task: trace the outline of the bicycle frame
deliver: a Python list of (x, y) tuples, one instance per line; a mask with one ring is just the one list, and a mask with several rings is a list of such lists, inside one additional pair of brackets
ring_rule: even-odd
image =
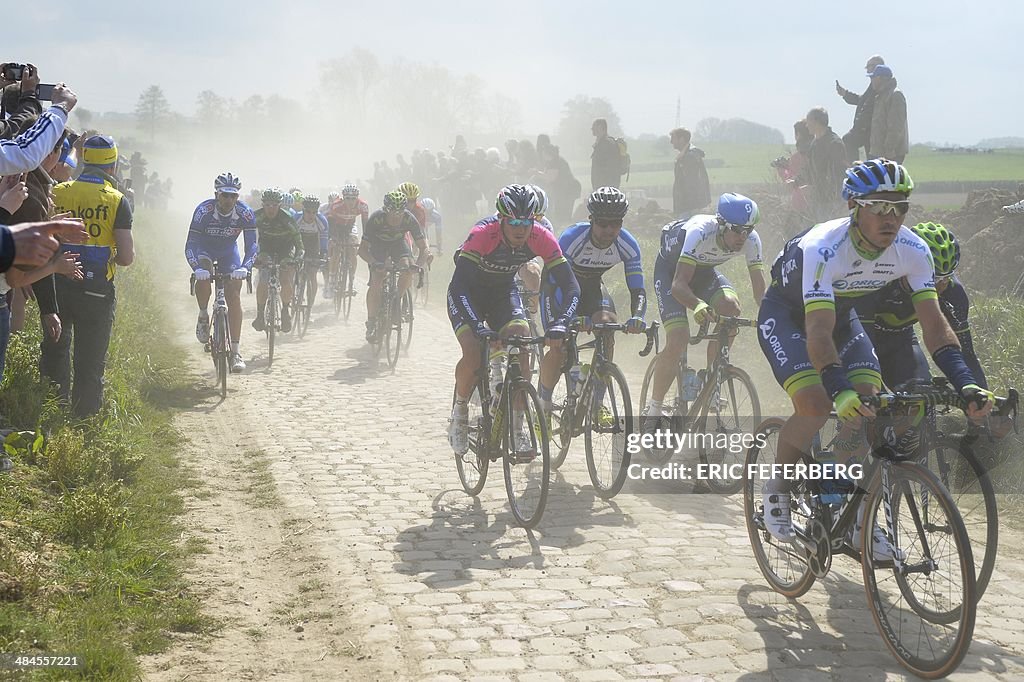
[(509, 417), (513, 407), (510, 403), (512, 390), (519, 385), (528, 382), (522, 372), (522, 353), (532, 345), (543, 341), (544, 337), (524, 337), (514, 336), (502, 341), (508, 355), (508, 362), (501, 382), (502, 388), (496, 408), (493, 414), (491, 410), (492, 394), (490, 388), (489, 356), (490, 352), (490, 344), (486, 341), (481, 341), (480, 366), (477, 372), (477, 382), (481, 403), (482, 422), (480, 428), (480, 435), (486, 434), (486, 440), (474, 443), (470, 438), (470, 450), (480, 457), (484, 457), (496, 462), (502, 455), (502, 440), (505, 430), (505, 419)]

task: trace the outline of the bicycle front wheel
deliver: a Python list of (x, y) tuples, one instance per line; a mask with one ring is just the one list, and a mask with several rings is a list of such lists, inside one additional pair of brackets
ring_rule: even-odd
[(385, 304), (382, 319), (385, 349), (389, 367), (394, 373), (402, 347), (403, 324), (401, 313), (393, 299), (390, 303)]
[[(682, 432), (683, 422), (686, 412), (686, 403), (683, 398), (683, 375), (677, 368), (675, 377), (662, 401), (662, 417), (651, 417), (647, 414), (658, 356), (653, 356), (645, 373), (641, 388), (640, 405), (640, 428), (643, 433), (654, 433), (655, 431), (669, 429), (675, 432)], [(674, 449), (670, 447), (658, 448), (644, 448), (645, 457), (658, 464), (668, 463), (674, 455)]]
[(280, 313), (279, 306), (280, 305), (278, 296), (276, 291), (271, 293), (267, 303), (267, 309), (265, 321), (265, 327), (268, 340), (268, 366), (272, 365), (274, 357), (275, 341), (278, 321)]
[(960, 443), (951, 438), (944, 438), (930, 444), (925, 457), (919, 462), (937, 475), (940, 481), (951, 495), (963, 519), (975, 561), (977, 594), (979, 601), (984, 594), (993, 573), (998, 543), (998, 510), (994, 488), (991, 478), (969, 445)]
[(546, 504), (550, 482), (550, 457), (547, 427), (543, 420), (541, 406), (535, 388), (524, 380), (515, 384), (508, 393), (505, 408), (508, 426), (504, 440), (503, 466), (506, 489), (512, 513), (518, 524), (525, 528), (533, 528), (540, 520)]
[[(933, 473), (916, 463), (902, 462), (889, 467), (887, 492), (880, 477), (868, 498), (861, 539), (862, 563), (865, 589), (874, 620), (888, 648), (901, 664), (913, 674), (930, 679), (945, 677), (959, 666), (971, 643), (975, 621), (977, 599), (975, 573), (970, 543), (963, 521), (952, 498)], [(902, 555), (901, 567), (890, 559), (875, 559), (874, 529), (878, 523), (892, 547), (892, 555)]]
[(591, 380), (592, 399), (585, 415), (584, 429), (586, 457), (589, 474), (598, 496), (604, 499), (611, 499), (620, 491), (625, 481), (630, 461), (630, 454), (627, 447), (629, 439), (634, 430), (632, 407), (626, 381), (618, 367), (610, 362), (602, 366)]
[(406, 326), (404, 350), (407, 354), (411, 344), (414, 316), (413, 296), (410, 290), (406, 290), (402, 297), (401, 304), (401, 317)]
[(214, 313), (213, 326), (213, 352), (215, 359), (217, 378), (221, 393), (222, 399), (227, 397), (227, 377), (229, 370), (230, 343), (228, 338), (226, 314), (218, 311)]
[[(488, 421), (485, 417), (481, 404), (479, 387), (475, 385), (468, 401), (469, 451), (462, 455), (455, 455), (457, 469), (461, 484), (468, 495), (475, 496), (479, 494), (485, 483), (490, 459), (486, 456), (490, 435)], [(453, 412), (456, 395), (453, 389)]]
[(341, 299), (340, 305), (346, 322), (349, 318), (353, 304), (354, 294), (353, 286), (354, 284), (354, 272), (350, 270), (347, 261), (344, 265), (344, 271), (341, 276), (342, 286), (342, 291), (339, 292)]
[(702, 435), (699, 447), (700, 461), (708, 466), (708, 474), (702, 481), (713, 492), (725, 495), (736, 493), (743, 489), (743, 476), (731, 474), (740, 472), (746, 457), (741, 442), (745, 435), (751, 433), (761, 421), (760, 405), (755, 386), (747, 373), (735, 366), (727, 366), (719, 374), (717, 387), (707, 395), (705, 402), (701, 409), (701, 417), (697, 433)]
[[(772, 466), (776, 463), (778, 454), (779, 434), (785, 422), (778, 418), (771, 418), (761, 423), (754, 433), (754, 444), (747, 452), (745, 471), (744, 498), (744, 514), (749, 538), (756, 562), (772, 589), (790, 599), (798, 598), (810, 589), (815, 580), (804, 551), (795, 544), (779, 541), (767, 531), (764, 520), (763, 487), (765, 480), (755, 474), (760, 465)], [(808, 520), (804, 510), (808, 509), (806, 502), (809, 496), (804, 483), (796, 483), (792, 491), (791, 516), (795, 526), (806, 529)]]

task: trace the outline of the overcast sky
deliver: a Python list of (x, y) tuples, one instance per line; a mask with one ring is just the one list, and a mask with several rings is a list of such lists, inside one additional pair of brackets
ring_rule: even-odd
[(132, 111), (142, 89), (159, 83), (178, 112), (192, 114), (197, 92), (208, 88), (235, 99), (276, 92), (315, 105), (319, 64), (359, 45), (386, 61), (396, 58), (441, 64), (458, 73), (475, 73), (493, 88), (522, 102), (524, 133), (555, 130), (563, 102), (575, 93), (606, 97), (618, 111), (627, 135), (666, 131), (675, 124), (677, 95), (682, 101), (681, 123), (691, 126), (704, 117), (742, 117), (777, 127), (790, 139), (792, 123), (814, 105), (826, 106), (840, 135), (850, 127), (853, 110), (834, 93), (834, 81), (859, 92), (868, 84), (862, 67), (871, 54), (882, 53), (908, 99), (910, 135), (914, 141), (973, 143), (988, 136), (1024, 135), (1021, 29), (1024, 10), (1016, 1), (964, 2), (905, 0), (898, 2), (700, 2), (572, 0), (474, 1), (292, 2), (108, 2), (100, 4), (52, 0), (20, 4), (6, 23), (2, 60), (34, 61), (46, 83), (64, 79), (80, 95), (82, 106), (97, 111)]

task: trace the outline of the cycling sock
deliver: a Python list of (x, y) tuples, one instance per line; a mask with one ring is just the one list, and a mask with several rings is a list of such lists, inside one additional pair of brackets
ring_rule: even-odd
[(456, 399), (453, 409), (453, 416), (468, 416), (468, 401), (463, 399)]
[(237, 354), (241, 353), (240, 352), (239, 347), (240, 349), (240, 345), (238, 342), (234, 342), (232, 343), (231, 344), (231, 349), (232, 353)]
[(553, 392), (553, 388), (546, 387), (543, 383), (539, 383), (538, 396), (542, 402), (546, 402), (550, 407)]
[(647, 412), (648, 416), (661, 416), (662, 414), (663, 405), (661, 401), (657, 401), (652, 399), (648, 402), (648, 406)]
[(763, 492), (766, 494), (790, 494), (790, 487), (787, 481), (783, 478), (777, 478), (773, 477), (765, 481), (763, 488)]

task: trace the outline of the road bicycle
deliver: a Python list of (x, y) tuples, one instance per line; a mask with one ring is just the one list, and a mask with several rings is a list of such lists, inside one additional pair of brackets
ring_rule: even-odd
[[(963, 408), (963, 400), (948, 386), (933, 386), (913, 391), (863, 396), (861, 401), (876, 408), (878, 417), (865, 421), (865, 442), (872, 444), (859, 482), (809, 478), (791, 481), (791, 515), (796, 534), (792, 543), (778, 541), (766, 531), (762, 496), (766, 470), (758, 466), (775, 464), (783, 419), (771, 418), (759, 425), (745, 462), (744, 512), (749, 538), (759, 568), (773, 589), (791, 599), (804, 595), (816, 581), (830, 571), (834, 554), (845, 554), (860, 562), (869, 608), (888, 649), (911, 673), (928, 678), (944, 677), (957, 668), (969, 648), (973, 634), (978, 598), (974, 556), (965, 524), (954, 499), (937, 475), (917, 461), (917, 452), (902, 452), (900, 425), (910, 415), (922, 414), (929, 404)], [(802, 463), (809, 466), (831, 449), (849, 449), (850, 429), (840, 426), (834, 413), (810, 452), (803, 455)], [(1016, 392), (1009, 398), (997, 399), (997, 409), (1016, 415)], [(891, 558), (875, 558), (875, 543), (885, 541), (891, 548)], [(831, 504), (825, 492), (840, 498), (839, 504)]]
[[(663, 401), (663, 416), (656, 420), (647, 418), (646, 412), (657, 359), (653, 357), (644, 376), (641, 391), (641, 416), (644, 432), (667, 428), (677, 433), (689, 430), (698, 435), (698, 454), (701, 464), (728, 467), (733, 464), (742, 464), (745, 455), (742, 448), (729, 447), (736, 435), (749, 434), (762, 420), (759, 398), (754, 384), (748, 373), (731, 363), (729, 341), (743, 327), (756, 327), (756, 320), (737, 317), (720, 316), (713, 331), (709, 331), (710, 323), (702, 324), (697, 334), (689, 340), (691, 346), (708, 339), (717, 342), (719, 350), (705, 369), (697, 373), (698, 393), (692, 401), (686, 401), (686, 366), (681, 358), (675, 379)], [(700, 480), (712, 491), (722, 494), (732, 494), (741, 491), (743, 481), (727, 477), (711, 476)], [(671, 447), (647, 449), (647, 456), (659, 463), (667, 463), (675, 453)]]
[[(305, 260), (296, 269), (294, 303), (292, 308), (294, 313), (293, 318), (293, 329), (301, 339), (305, 336), (311, 316), (311, 310), (316, 298), (316, 294), (314, 289), (316, 273), (325, 265), (325, 260), (318, 257), (313, 260)], [(307, 268), (314, 264), (317, 266), (311, 279), (308, 274)]]
[(331, 279), (332, 284), (336, 318), (344, 313), (344, 320), (348, 320), (351, 312), (352, 302), (355, 296), (354, 285), (355, 274), (354, 257), (348, 244), (343, 244), (338, 266)]
[[(226, 283), (231, 280), (231, 273), (219, 273), (219, 265), (215, 262), (213, 266), (213, 272), (210, 279), (214, 286), (214, 303), (211, 318), (210, 335), (204, 346), (205, 351), (210, 353), (215, 367), (217, 384), (219, 385), (222, 398), (227, 398), (227, 377), (230, 372), (231, 356), (231, 341), (230, 337), (228, 307), (226, 301)], [(196, 281), (194, 273), (190, 279), (190, 293), (194, 298)], [(252, 293), (251, 274), (246, 277), (249, 293)]]
[(267, 297), (262, 313), (264, 317), (264, 329), (268, 342), (268, 366), (272, 365), (274, 357), (275, 345), (277, 332), (281, 331), (281, 313), (283, 304), (281, 299), (280, 268), (287, 263), (272, 262), (262, 267), (268, 280)]
[(383, 348), (389, 365), (394, 373), (402, 348), (403, 332), (411, 336), (411, 325), (413, 320), (411, 292), (407, 291), (400, 297), (398, 293), (400, 275), (407, 270), (417, 271), (422, 278), (423, 269), (417, 265), (411, 265), (407, 267), (397, 266), (392, 263), (385, 266), (373, 266), (377, 269), (382, 269), (385, 274), (382, 284), (379, 309), (376, 318), (373, 346), (377, 356)]
[[(577, 344), (578, 328), (575, 324), (568, 332), (563, 343), (565, 357), (560, 376), (552, 393), (551, 436), (555, 451), (551, 465), (556, 469), (564, 463), (573, 437), (583, 434), (587, 466), (591, 481), (599, 497), (610, 499), (620, 491), (625, 481), (631, 457), (627, 444), (635, 430), (633, 410), (627, 383), (621, 369), (609, 358), (610, 342), (615, 332), (625, 331), (626, 325), (617, 323), (597, 323), (592, 326), (595, 339), (581, 345)], [(645, 332), (648, 341), (639, 356), (647, 356), (657, 344), (659, 326), (656, 321)], [(594, 350), (590, 364), (581, 364), (579, 350)]]
[[(541, 341), (537, 338), (516, 336), (500, 341), (508, 354), (508, 363), (494, 395), (491, 390), (488, 340), (480, 340), (480, 367), (468, 402), (469, 448), (468, 453), (455, 455), (458, 474), (466, 494), (477, 496), (485, 484), (489, 462), (502, 460), (506, 491), (512, 513), (518, 524), (525, 528), (532, 528), (539, 522), (544, 511), (549, 491), (551, 463), (547, 428), (536, 389), (525, 377), (522, 370), (522, 355)], [(453, 390), (453, 410), (456, 396)]]

